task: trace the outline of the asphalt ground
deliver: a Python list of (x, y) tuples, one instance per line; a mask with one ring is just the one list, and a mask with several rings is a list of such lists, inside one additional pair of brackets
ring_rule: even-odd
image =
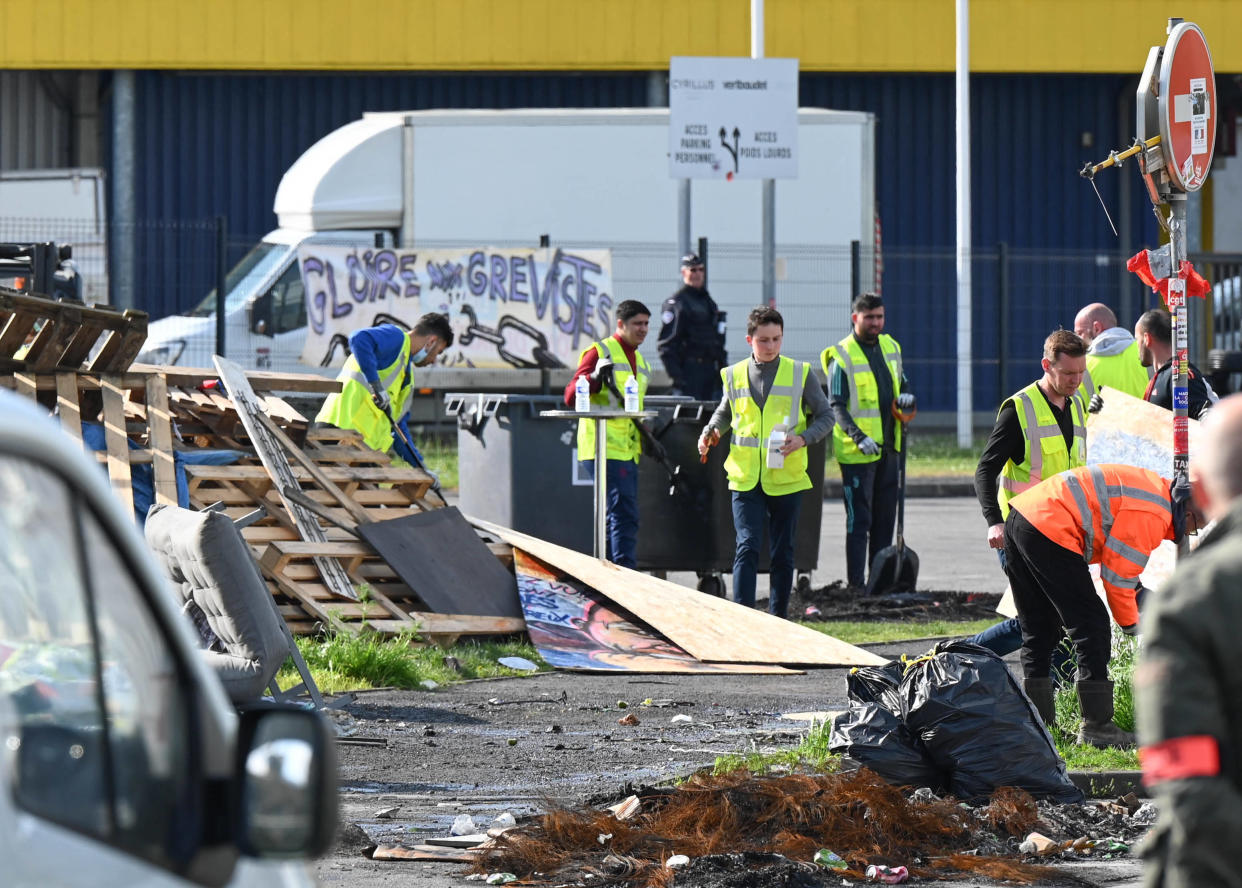
[[(382, 739), (386, 746), (341, 746), (342, 817), (361, 827), (371, 841), (416, 843), (430, 836), (446, 835), (455, 816), (470, 813), (481, 826), (505, 810), (522, 820), (554, 803), (574, 804), (611, 795), (621, 799), (629, 787), (678, 778), (710, 765), (719, 754), (793, 746), (807, 727), (785, 717), (792, 713), (846, 709), (845, 669), (820, 669), (793, 676), (744, 676), (592, 675), (557, 672), (524, 678), (465, 683), (428, 692), (388, 691), (364, 693), (341, 705), (359, 735)], [(985, 544), (986, 528), (974, 497), (909, 497), (906, 507), (906, 540), (920, 557), (920, 590), (999, 593), (1005, 585), (996, 556)], [(355, 840), (314, 865), (322, 884), (355, 888), (397, 884), (419, 888), (465, 885), (462, 864), (409, 861), (382, 862), (364, 859)], [(1066, 879), (1044, 884), (1139, 888), (1141, 864), (1133, 858), (1110, 861), (1085, 861), (1062, 866)], [(824, 503), (819, 565), (811, 577), (815, 587), (844, 577), (844, 506), (830, 496)], [(874, 647), (886, 657), (926, 652), (928, 640)], [(989, 886), (1002, 884), (973, 876), (959, 882), (911, 881), (924, 886)], [(617, 719), (628, 711), (638, 714), (640, 725), (622, 728)], [(691, 586), (698, 579), (691, 572), (668, 577)], [(667, 702), (664, 706), (641, 707), (646, 698)], [(692, 721), (673, 723), (672, 715), (690, 715)]]

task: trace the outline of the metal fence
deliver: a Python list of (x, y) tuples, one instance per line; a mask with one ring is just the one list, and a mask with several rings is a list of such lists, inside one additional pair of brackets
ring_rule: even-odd
[[(886, 248), (880, 258), (856, 248), (777, 245), (776, 305), (785, 318), (785, 354), (818, 363), (820, 351), (848, 334), (850, 296), (864, 289), (879, 289), (885, 298), (888, 331), (902, 343), (907, 372), (925, 410), (956, 410), (957, 366), (957, 283), (953, 250)], [(1098, 301), (1113, 307), (1122, 325), (1131, 329), (1140, 312), (1159, 304), (1159, 298), (1125, 269), (1126, 254), (1017, 250), (999, 246), (975, 251), (972, 261), (971, 355), (974, 410), (991, 412), (1002, 398), (1039, 375), (1042, 340), (1057, 327), (1071, 328), (1078, 309)], [(190, 311), (214, 289), (221, 262), (230, 269), (259, 238), (256, 234), (222, 233), (220, 220), (145, 220), (125, 228), (110, 225), (104, 238), (96, 225), (80, 220), (21, 220), (0, 217), (0, 241), (54, 240), (74, 245), (74, 258), (84, 278), (87, 302), (104, 302), (118, 284), (107, 245), (125, 236), (133, 245), (133, 307), (149, 312), (153, 320)], [(1201, 254), (1191, 258), (1213, 285), (1212, 298), (1190, 302), (1191, 359), (1206, 370), (1208, 348), (1242, 349), (1242, 255)], [(661, 303), (679, 287), (678, 250), (673, 243), (605, 244), (565, 241), (564, 247), (610, 247), (613, 259), (614, 300), (639, 299), (653, 311), (653, 330), (643, 351), (655, 360)], [(746, 355), (745, 318), (761, 299), (761, 255), (756, 245), (707, 244), (708, 286), (721, 309), (728, 313), (728, 349), (731, 360)], [(451, 245), (426, 241), (425, 248)]]

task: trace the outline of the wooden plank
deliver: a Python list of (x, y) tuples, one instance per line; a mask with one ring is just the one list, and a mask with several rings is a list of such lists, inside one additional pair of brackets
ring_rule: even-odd
[(82, 419), (81, 414), (76, 374), (68, 372), (55, 373), (57, 390), (57, 408), (62, 428), (79, 442), (83, 440), (81, 424)]
[(145, 389), (150, 446), (154, 457), (153, 473), (155, 501), (160, 504), (177, 505), (178, 501), (171, 421), (166, 380), (157, 373), (148, 377)]
[(415, 611), (410, 614), (421, 624), (421, 628), (430, 633), (469, 635), (500, 635), (522, 633), (527, 630), (524, 618), (502, 617), (488, 617), (468, 615), (445, 614)]
[(430, 845), (378, 845), (372, 854), (372, 860), (402, 860), (456, 862), (472, 862), (477, 858), (479, 852), (468, 849), (437, 847)]
[[(59, 316), (49, 319), (35, 337), (25, 357), (28, 364), (35, 372), (42, 373), (57, 367), (63, 354), (80, 323), (80, 314), (65, 312)], [(76, 366), (63, 369), (77, 370)]]
[(364, 510), (341, 490), (284, 432), (271, 418), (262, 413), (256, 413), (255, 417), (285, 449), (288, 454), (293, 456), (321, 487), (334, 497), (359, 524), (369, 523), (371, 520)]
[[(255, 417), (259, 409), (253, 390), (243, 370), (237, 365), (217, 355), (214, 359), (218, 371), (228, 390), (249, 436), (259, 453), (265, 469), (276, 484), (277, 492), (290, 485), (297, 486), (297, 480), (277, 443)], [(329, 586), (339, 595), (350, 600), (357, 600), (357, 596), (346, 574), (338, 562), (332, 559), (318, 559), (316, 563)], [(327, 541), (316, 517), (301, 505), (284, 500), (285, 508), (292, 517), (303, 539), (320, 542)]]
[(116, 377), (104, 376), (99, 380), (103, 397), (103, 415), (107, 456), (108, 475), (113, 489), (131, 515), (134, 510), (132, 482), (129, 458), (129, 442), (125, 433), (124, 412), (124, 392), (116, 383)]
[(8, 317), (0, 334), (0, 355), (10, 356), (23, 346), (40, 317), (39, 313), (18, 310)]
[[(252, 390), (310, 393), (332, 393), (341, 391), (341, 383), (333, 377), (311, 374), (253, 370), (244, 372), (250, 382)], [(217, 368), (202, 368), (132, 364), (130, 370), (137, 373), (161, 372), (165, 375), (170, 386), (196, 386), (206, 379), (214, 379), (221, 375)]]
[(38, 388), (38, 377), (31, 374), (23, 373), (16, 373), (13, 375), (15, 386), (15, 391), (19, 394), (32, 400), (36, 399)]
[(697, 658), (706, 662), (787, 664), (834, 666), (883, 665), (885, 659), (865, 650), (778, 617), (638, 572), (481, 520), (467, 517), (468, 522), (582, 581)]
[[(319, 466), (319, 472), (335, 483), (377, 483), (430, 482), (430, 476), (422, 470), (410, 467), (395, 467), (371, 468)], [(184, 466), (188, 476), (210, 480), (235, 480), (271, 477), (264, 466), (246, 465), (204, 466)], [(300, 482), (314, 481), (312, 474), (301, 466), (289, 466), (291, 479)]]
[(97, 322), (84, 321), (77, 328), (63, 352), (56, 361), (56, 365), (68, 369), (79, 369), (98, 339), (104, 328)]
[(455, 507), (445, 507), (388, 521), (359, 525), (358, 532), (434, 612), (520, 618), (522, 613), (514, 577), (497, 560)]

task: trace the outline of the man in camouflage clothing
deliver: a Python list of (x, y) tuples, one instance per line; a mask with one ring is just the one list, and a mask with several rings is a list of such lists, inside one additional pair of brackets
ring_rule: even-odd
[(1236, 843), (1242, 834), (1242, 671), (1237, 670), (1238, 627), (1242, 625), (1242, 394), (1221, 400), (1204, 421), (1191, 473), (1194, 499), (1203, 513), (1187, 508), (1187, 526), (1205, 516), (1218, 522), (1190, 556), (1181, 561), (1169, 581), (1154, 593), (1140, 624), (1145, 639), (1135, 677), (1135, 706), (1144, 784), (1152, 790), (1160, 815), (1144, 846), (1146, 888), (1242, 887), (1242, 868), (1238, 864)]

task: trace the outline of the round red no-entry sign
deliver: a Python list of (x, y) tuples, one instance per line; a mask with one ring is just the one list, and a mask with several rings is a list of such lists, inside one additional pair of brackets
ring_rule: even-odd
[(1163, 151), (1174, 186), (1183, 191), (1197, 192), (1207, 178), (1212, 158), (1216, 132), (1216, 97), (1211, 54), (1203, 34), (1194, 23), (1183, 22), (1175, 26), (1169, 36), (1162, 56), (1159, 83), (1159, 112)]

